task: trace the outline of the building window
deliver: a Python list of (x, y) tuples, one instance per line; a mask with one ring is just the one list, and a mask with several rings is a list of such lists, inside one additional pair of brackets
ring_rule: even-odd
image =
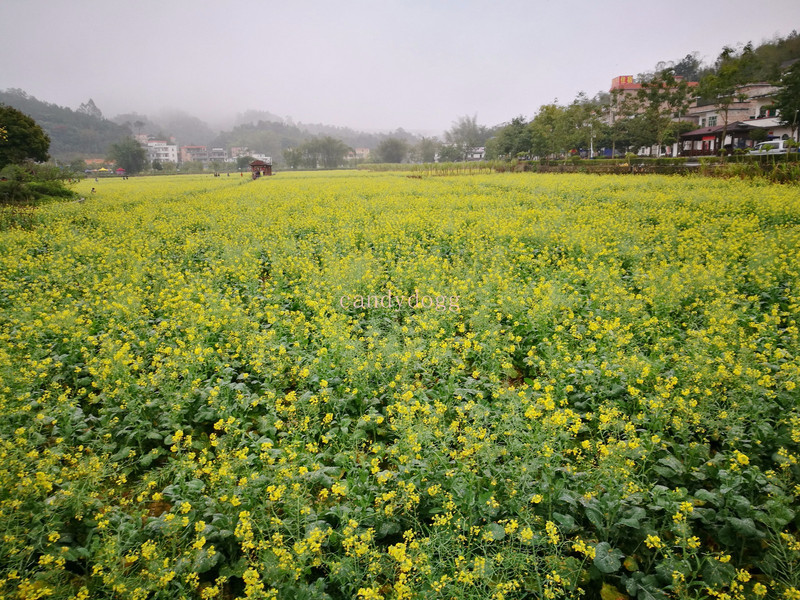
[(717, 124), (717, 116), (711, 116), (713, 117), (708, 117), (708, 126), (711, 127), (716, 126)]
[(706, 119), (704, 118), (700, 118), (700, 122), (699, 123), (700, 127), (704, 127), (706, 123)]

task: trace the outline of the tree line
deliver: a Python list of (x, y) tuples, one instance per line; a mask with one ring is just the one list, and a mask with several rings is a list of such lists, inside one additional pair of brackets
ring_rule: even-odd
[[(486, 158), (552, 157), (586, 152), (600, 148), (610, 149), (611, 153), (653, 146), (660, 148), (679, 141), (681, 134), (698, 127), (693, 123), (680, 120), (694, 102), (717, 105), (721, 114), (722, 138), (726, 137), (731, 105), (745, 98), (740, 92), (741, 85), (756, 82), (771, 82), (780, 87), (773, 106), (796, 134), (800, 104), (800, 34), (793, 32), (789, 37), (755, 47), (750, 42), (739, 49), (725, 46), (713, 65), (704, 67), (693, 53), (676, 62), (659, 63), (654, 71), (637, 75), (641, 87), (632, 95), (617, 90), (598, 94), (589, 100), (583, 93), (568, 105), (553, 103), (542, 106), (530, 121), (519, 115), (505, 124), (487, 144)], [(698, 86), (690, 86), (688, 82), (698, 82)]]

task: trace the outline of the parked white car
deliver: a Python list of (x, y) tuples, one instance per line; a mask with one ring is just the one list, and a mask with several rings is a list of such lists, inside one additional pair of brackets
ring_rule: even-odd
[(758, 143), (754, 148), (750, 149), (749, 154), (754, 155), (784, 154), (788, 152), (787, 140), (772, 140), (769, 141)]

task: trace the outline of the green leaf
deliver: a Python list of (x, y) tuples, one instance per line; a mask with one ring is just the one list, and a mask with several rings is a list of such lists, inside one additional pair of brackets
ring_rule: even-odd
[(576, 524), (575, 520), (572, 516), (555, 512), (552, 515), (554, 520), (559, 524), (561, 529), (563, 529), (566, 534), (576, 528)]
[(198, 573), (203, 573), (210, 570), (220, 562), (223, 558), (223, 555), (220, 551), (210, 555), (207, 549), (203, 548), (196, 557), (193, 566), (193, 570)]
[(202, 480), (196, 479), (189, 481), (186, 485), (187, 489), (193, 492), (198, 493), (202, 491), (205, 487), (205, 483)]
[(719, 502), (719, 498), (718, 494), (708, 490), (704, 489), (700, 489), (694, 494), (697, 499), (702, 501), (713, 505), (718, 506)]
[(633, 529), (637, 529), (637, 530), (641, 528), (641, 524), (639, 520), (635, 518), (632, 517), (628, 518), (622, 519), (617, 522), (618, 525), (624, 525)]
[(709, 557), (705, 560), (702, 570), (702, 575), (707, 585), (713, 586), (722, 585), (728, 585), (732, 581), (735, 574), (735, 570), (733, 566), (728, 563), (722, 563), (713, 558)]
[(654, 466), (654, 470), (664, 477), (668, 478), (683, 474), (685, 471), (684, 467), (680, 461), (672, 455), (668, 455), (667, 457), (661, 458), (656, 466)]
[(625, 556), (619, 549), (613, 548), (606, 542), (601, 542), (594, 547), (596, 552), (594, 560), (594, 565), (603, 573), (609, 574), (618, 571), (622, 565), (621, 559)]
[(387, 536), (392, 535), (400, 531), (400, 525), (396, 521), (392, 520), (390, 521), (383, 521), (380, 525), (377, 530), (377, 536), (379, 539)]
[(765, 503), (764, 507), (766, 511), (766, 515), (759, 519), (766, 524), (776, 530), (782, 530), (795, 516), (795, 511), (784, 504), (774, 499), (770, 499)]
[(220, 575), (228, 577), (241, 577), (248, 567), (248, 563), (246, 557), (242, 557), (234, 563), (228, 563), (220, 568)]
[(758, 530), (752, 518), (741, 519), (734, 517), (728, 517), (728, 521), (736, 533), (742, 536), (752, 538), (764, 538), (764, 533)]
[(497, 523), (490, 523), (487, 528), (492, 535), (492, 536), (495, 541), (499, 541), (505, 538), (506, 536), (505, 530), (503, 526), (502, 526)]
[(585, 506), (585, 513), (587, 518), (595, 527), (599, 531), (605, 531), (605, 521), (603, 513), (598, 508), (591, 506)]

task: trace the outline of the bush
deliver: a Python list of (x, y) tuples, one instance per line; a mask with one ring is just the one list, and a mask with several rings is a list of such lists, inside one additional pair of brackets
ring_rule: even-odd
[(34, 198), (34, 194), (25, 183), (17, 180), (8, 180), (6, 181), (0, 181), (0, 204), (18, 204), (31, 202)]
[(77, 176), (70, 171), (65, 170), (53, 165), (26, 162), (21, 164), (6, 165), (0, 172), (0, 204), (11, 204), (36, 203), (46, 198), (72, 198), (76, 195), (64, 182)]

